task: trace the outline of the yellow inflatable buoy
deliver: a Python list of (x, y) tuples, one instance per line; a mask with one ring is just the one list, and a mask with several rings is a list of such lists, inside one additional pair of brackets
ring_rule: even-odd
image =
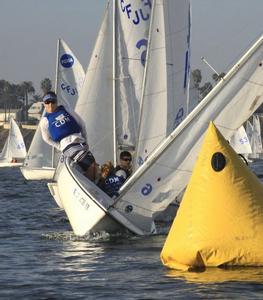
[(250, 170), (241, 158), (237, 155), (211, 121), (189, 183), (178, 211), (164, 245), (161, 254), (161, 259), (164, 265), (170, 268), (185, 270), (197, 268), (227, 266), (258, 266), (263, 265), (263, 187), (260, 181)]

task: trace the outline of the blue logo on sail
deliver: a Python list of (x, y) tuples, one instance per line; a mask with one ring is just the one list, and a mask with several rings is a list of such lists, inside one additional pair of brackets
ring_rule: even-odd
[(74, 62), (74, 58), (69, 54), (63, 54), (60, 59), (60, 61), (61, 65), (65, 68), (69, 68), (73, 66)]
[(141, 189), (141, 193), (145, 196), (149, 195), (152, 191), (153, 189), (152, 185), (148, 183)]

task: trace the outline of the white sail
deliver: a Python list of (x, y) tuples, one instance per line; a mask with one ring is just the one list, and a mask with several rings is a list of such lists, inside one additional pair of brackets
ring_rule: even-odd
[(239, 127), (232, 137), (230, 139), (230, 144), (235, 151), (240, 154), (247, 154), (252, 153), (250, 142), (245, 129), (243, 125), (240, 127)]
[(3, 148), (2, 152), (0, 154), (0, 166), (8, 166), (9, 163), (12, 164), (13, 160), (19, 160), (21, 164), (21, 159), (23, 160), (26, 156), (26, 149), (23, 137), (19, 128), (17, 124), (13, 118), (10, 118), (10, 127), (8, 136)]
[(113, 120), (112, 97), (113, 74), (112, 67), (112, 27), (110, 26), (109, 11), (109, 7), (107, 7), (103, 20), (89, 64), (86, 74), (81, 94), (76, 106), (76, 111), (83, 120), (86, 126), (87, 136), (90, 149), (94, 155), (97, 162), (101, 164), (108, 160), (113, 160)]
[(185, 188), (191, 175), (192, 169), (198, 153), (205, 132), (210, 121), (214, 122), (226, 139), (229, 139), (233, 132), (242, 125), (263, 101), (263, 35), (203, 100), (157, 149), (149, 156), (147, 160), (130, 178), (121, 189), (121, 194), (115, 204), (115, 208), (130, 221), (138, 226), (147, 233), (151, 232), (152, 215), (165, 209)]
[(48, 144), (43, 141), (40, 127), (38, 126), (35, 133), (30, 146), (26, 157), (24, 163), (23, 167), (28, 168), (37, 168), (48, 167), (52, 167), (52, 148)]
[[(80, 63), (67, 44), (60, 38), (58, 41), (57, 55), (56, 86), (56, 91), (59, 104), (69, 107), (73, 110), (74, 109), (81, 89), (83, 84), (85, 73)], [(21, 171), (26, 179), (31, 180), (52, 179), (54, 174), (55, 168), (57, 164), (59, 154), (56, 154), (50, 145), (47, 144), (42, 138), (40, 126), (38, 126), (33, 138)]]
[(62, 39), (58, 39), (58, 51), (57, 68), (56, 87), (56, 91), (59, 103), (60, 104), (65, 105), (69, 107), (74, 110), (77, 101), (84, 82), (85, 73), (81, 64), (67, 44)]
[(114, 98), (115, 96), (116, 121), (115, 121), (117, 145), (120, 149), (123, 146), (130, 146), (131, 149), (135, 148), (136, 136), (138, 128), (138, 121), (139, 117), (143, 78), (148, 40), (150, 20), (152, 6), (151, 1), (132, 0), (132, 2), (116, 1), (114, 24), (115, 31), (114, 35), (115, 47), (114, 65), (115, 71), (115, 87)]
[(157, 0), (153, 2), (153, 12), (150, 33), (145, 75), (144, 90), (143, 94), (136, 154), (135, 163), (136, 168), (142, 164), (156, 147), (162, 141), (176, 128), (185, 117), (187, 109), (189, 61), (190, 25), (190, 4), (188, 0)]

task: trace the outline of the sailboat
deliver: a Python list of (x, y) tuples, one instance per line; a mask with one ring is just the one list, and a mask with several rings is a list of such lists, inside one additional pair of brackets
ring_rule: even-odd
[[(173, 126), (164, 128), (163, 119), (155, 119), (158, 113), (151, 108), (150, 101), (155, 105), (154, 101), (163, 90), (155, 89), (154, 80), (163, 78), (163, 74), (159, 77), (155, 76), (156, 61), (158, 57), (157, 52), (162, 49), (157, 42), (160, 36), (166, 36), (166, 26), (164, 32), (156, 25), (161, 19), (169, 22), (169, 16), (174, 16), (173, 20), (186, 20), (185, 16), (189, 15), (189, 2), (184, 0), (178, 1), (152, 1), (150, 24), (144, 75), (139, 113), (134, 157), (135, 171), (120, 190), (120, 195), (115, 199), (109, 197), (94, 184), (77, 171), (71, 161), (67, 160), (58, 177), (57, 186), (66, 213), (75, 234), (84, 235), (89, 231), (105, 230), (110, 231), (120, 227), (128, 229), (135, 234), (146, 235), (156, 232), (154, 218), (160, 213), (183, 192), (187, 184), (206, 129), (211, 119), (228, 140), (259, 106), (263, 101), (263, 67), (263, 36), (258, 40), (229, 71), (184, 120), (184, 109), (179, 109), (177, 114), (173, 114)], [(186, 42), (183, 51), (184, 59), (180, 59), (182, 65), (186, 66), (188, 46)], [(163, 85), (167, 95), (173, 94), (169, 84), (169, 80), (165, 79), (167, 85)], [(174, 66), (173, 62), (160, 59), (160, 63), (165, 65)], [(96, 42), (106, 36), (106, 26)], [(181, 80), (181, 88), (186, 87), (184, 80)], [(150, 126), (156, 126), (161, 126), (154, 131)], [(122, 3), (118, 10), (124, 13)], [(184, 24), (183, 28), (188, 31), (189, 26)], [(178, 29), (174, 31), (183, 34), (183, 30)], [(182, 78), (188, 73), (181, 72)], [(112, 76), (116, 82), (119, 77)], [(178, 19), (174, 17), (175, 13), (179, 15)], [(240, 114), (236, 115), (237, 106)], [(187, 42), (188, 34), (184, 34)], [(170, 30), (176, 24), (170, 25)], [(172, 123), (165, 120), (167, 125)], [(147, 109), (151, 110), (147, 116)], [(122, 77), (123, 83), (126, 78)], [(161, 108), (156, 104), (157, 109)]]
[(10, 127), (8, 136), (3, 148), (2, 152), (0, 154), (0, 167), (12, 167), (21, 166), (26, 156), (26, 149), (22, 134), (19, 128), (19, 127), (13, 118), (10, 118)]
[[(74, 109), (84, 80), (84, 71), (80, 63), (67, 44), (61, 39), (59, 39), (57, 45), (57, 55), (56, 78), (55, 88), (60, 104)], [(41, 133), (40, 127), (38, 126), (30, 146), (27, 156), (21, 169), (22, 173), (27, 180), (48, 180), (53, 178), (58, 159), (60, 154), (55, 152), (55, 150), (49, 145), (43, 141)]]
[[(189, 0), (165, 1), (154, 1), (146, 6), (138, 0), (132, 2), (131, 8), (117, 1), (113, 1), (113, 21), (114, 19), (113, 34), (109, 31), (110, 14), (108, 5), (86, 75), (84, 86), (76, 107), (76, 111), (80, 116), (87, 118), (86, 127), (90, 148), (99, 164), (112, 159), (115, 164), (118, 151), (125, 149), (134, 151), (134, 167), (139, 168), (153, 149), (185, 118), (186, 110), (189, 66), (190, 14)], [(68, 161), (57, 177), (57, 185), (61, 201), (75, 233), (81, 236), (91, 229), (96, 231), (101, 228), (110, 231), (119, 226), (119, 222), (107, 217), (105, 207), (96, 204), (98, 198), (107, 205), (113, 204), (113, 200), (92, 183), (87, 180)], [(151, 126), (145, 127), (145, 120), (150, 121)], [(102, 221), (93, 228), (98, 222), (98, 216)], [(160, 73), (160, 77), (152, 76)], [(156, 110), (150, 110), (153, 105)]]

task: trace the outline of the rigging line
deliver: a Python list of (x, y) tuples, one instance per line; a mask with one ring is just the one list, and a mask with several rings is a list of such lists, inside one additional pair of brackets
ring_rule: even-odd
[(207, 66), (208, 64), (208, 67), (220, 77), (220, 75), (208, 62), (204, 57), (201, 57), (201, 59)]

